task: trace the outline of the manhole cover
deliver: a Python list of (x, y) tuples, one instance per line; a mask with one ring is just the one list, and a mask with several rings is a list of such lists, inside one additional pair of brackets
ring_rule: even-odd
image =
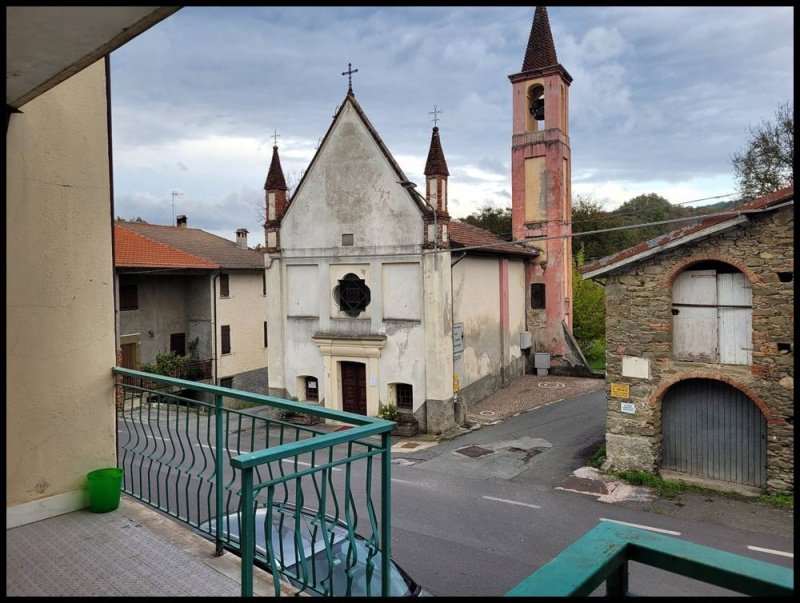
[(538, 387), (545, 388), (562, 388), (566, 386), (562, 383), (558, 382), (540, 382), (539, 384), (538, 382)]
[(486, 455), (491, 453), (493, 451), (477, 446), (470, 446), (454, 451), (460, 454), (468, 457), (475, 458)]
[(419, 444), (413, 442), (409, 442), (402, 445), (401, 448), (408, 449), (418, 448)]
[(494, 416), (496, 412), (492, 411), (480, 411), (479, 415), (480, 414), (482, 416)]

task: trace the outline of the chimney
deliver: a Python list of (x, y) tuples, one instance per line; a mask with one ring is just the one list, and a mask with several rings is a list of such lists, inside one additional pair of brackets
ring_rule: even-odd
[(247, 236), (248, 232), (245, 228), (241, 228), (236, 230), (236, 242), (238, 247), (244, 250), (248, 250), (247, 241)]
[(176, 223), (177, 227), (182, 228), (186, 228), (187, 226), (187, 216), (185, 215), (178, 215), (176, 219)]

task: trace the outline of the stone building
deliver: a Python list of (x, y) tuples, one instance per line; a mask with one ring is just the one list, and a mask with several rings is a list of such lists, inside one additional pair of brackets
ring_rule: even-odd
[(606, 446), (608, 466), (621, 470), (657, 471), (664, 477), (704, 481), (739, 490), (793, 492), (793, 426), (794, 404), (793, 377), (793, 186), (737, 207), (726, 214), (705, 219), (584, 266), (581, 276), (605, 281), (607, 310), (606, 324), (608, 405)]

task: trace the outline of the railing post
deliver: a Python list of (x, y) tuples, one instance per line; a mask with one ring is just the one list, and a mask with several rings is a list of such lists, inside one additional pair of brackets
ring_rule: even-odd
[(240, 536), (241, 554), (241, 596), (248, 597), (253, 597), (253, 572), (255, 541), (254, 535), (255, 529), (255, 517), (253, 511), (253, 468), (243, 468), (242, 473), (241, 514), (241, 532)]
[(381, 433), (383, 451), (381, 458), (381, 500), (382, 504), (381, 513), (381, 541), (382, 555), (381, 559), (382, 571), (381, 597), (390, 597), (391, 571), (391, 482), (390, 478), (391, 466), (391, 431)]
[(223, 436), (222, 409), (222, 396), (217, 394), (215, 397), (215, 449), (216, 453), (215, 458), (215, 466), (216, 524), (217, 528), (215, 534), (216, 556), (221, 556), (223, 552), (222, 525), (223, 509), (223, 448), (224, 440)]
[(617, 569), (612, 572), (614, 573), (609, 574), (606, 580), (606, 597), (613, 598), (622, 598), (628, 596), (628, 562), (625, 558)]

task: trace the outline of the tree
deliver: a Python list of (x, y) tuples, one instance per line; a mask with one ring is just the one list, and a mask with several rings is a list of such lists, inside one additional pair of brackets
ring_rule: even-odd
[(793, 144), (794, 140), (793, 121), (793, 107), (788, 100), (777, 108), (774, 122), (763, 121), (756, 127), (750, 127), (750, 139), (743, 151), (732, 156), (731, 160), (742, 197), (753, 198), (767, 194), (793, 184)]
[[(613, 213), (603, 210), (601, 202), (596, 200), (590, 195), (576, 195), (572, 205), (572, 230), (573, 234), (612, 228), (620, 225), (620, 221)], [(624, 231), (613, 231), (602, 233), (585, 235), (572, 238), (572, 246), (573, 256), (576, 257), (582, 248), (585, 258), (595, 259), (609, 255), (625, 247)]]
[(573, 269), (573, 334), (582, 349), (586, 350), (592, 342), (605, 337), (605, 290), (603, 286), (589, 279), (584, 280), (578, 270), (584, 263), (584, 251), (582, 246), (575, 255)]
[(482, 208), (461, 220), (467, 223), (484, 229), (507, 241), (512, 241), (512, 225), (511, 208), (499, 208), (493, 207), (487, 203)]

